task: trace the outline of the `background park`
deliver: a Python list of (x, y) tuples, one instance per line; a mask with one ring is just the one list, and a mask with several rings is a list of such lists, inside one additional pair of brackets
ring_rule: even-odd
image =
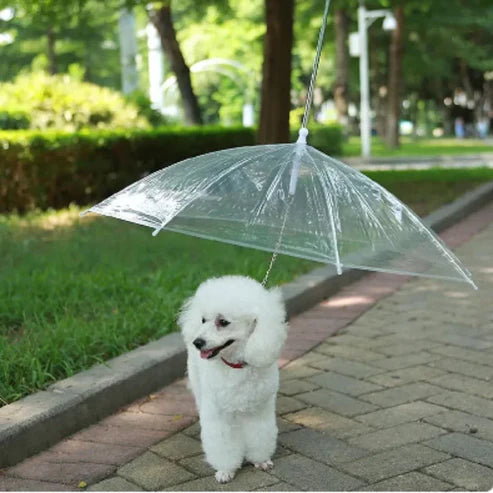
[[(0, 490), (93, 490), (217, 490), (214, 472), (203, 461), (196, 407), (184, 381), (186, 352), (175, 322), (179, 308), (205, 278), (234, 273), (262, 280), (272, 253), (164, 231), (154, 238), (150, 229), (94, 214), (81, 217), (79, 213), (148, 174), (191, 157), (228, 148), (296, 141), (302, 121), (325, 1), (303, 0), (0, 0)], [(246, 490), (487, 491), (493, 484), (493, 314), (491, 310), (493, 217), (493, 10), (492, 0), (332, 0), (308, 125), (308, 144), (362, 171), (413, 209), (465, 263), (480, 290), (446, 280), (350, 269), (337, 276), (333, 267), (280, 254), (269, 285), (281, 285), (289, 314), (289, 333), (281, 358), (281, 382), (276, 404), (279, 432), (274, 469), (264, 472), (245, 465), (226, 489)], [(401, 203), (392, 213), (402, 246), (421, 263), (421, 243), (404, 234)], [(424, 238), (442, 253), (432, 261), (449, 263), (451, 258), (428, 231)], [(354, 217), (379, 224), (378, 206)], [(300, 188), (314, 177), (300, 171)], [(396, 247), (385, 231), (383, 244)]]
[[(78, 0), (2, 0), (0, 8), (0, 407), (59, 380), (159, 337), (176, 328), (175, 315), (182, 301), (204, 278), (233, 272), (261, 278), (270, 257), (267, 253), (167, 233), (156, 239), (139, 227), (101, 218), (78, 219), (80, 211), (146, 174), (183, 159), (214, 150), (257, 143), (293, 142), (300, 124), (322, 10), (322, 3), (309, 0), (266, 0), (235, 0), (171, 0), (158, 2)], [(309, 142), (320, 150), (364, 167), (364, 172), (387, 188), (422, 216), (493, 177), (493, 170), (483, 165), (493, 149), (490, 127), (493, 116), (493, 8), (489, 0), (367, 0), (367, 11), (386, 10), (368, 29), (372, 159), (360, 159), (360, 81), (358, 47), (358, 1), (333, 1), (315, 92)], [(273, 283), (284, 283), (314, 267), (311, 262), (282, 257), (273, 274)], [(445, 159), (455, 166), (399, 169), (423, 159), (429, 164)], [(390, 170), (370, 170), (377, 163), (391, 163)]]

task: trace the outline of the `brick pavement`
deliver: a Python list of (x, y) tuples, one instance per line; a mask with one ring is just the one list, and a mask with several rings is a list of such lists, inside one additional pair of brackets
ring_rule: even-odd
[(491, 298), (493, 285), (493, 203), (445, 232), (443, 237), (456, 251), (472, 271), (480, 290), (475, 293), (465, 285), (372, 273), (291, 321), (290, 335), (282, 358), (281, 387), (278, 400), (279, 440), (274, 469), (268, 473), (245, 466), (231, 484), (217, 485), (211, 468), (204, 462), (198, 437), (199, 431), (194, 404), (183, 379), (125, 408), (97, 424), (79, 432), (46, 451), (1, 473), (0, 490), (68, 490), (81, 489), (114, 491), (143, 490), (259, 490), (268, 491), (317, 490), (408, 491), (487, 490), (493, 487), (493, 313)]

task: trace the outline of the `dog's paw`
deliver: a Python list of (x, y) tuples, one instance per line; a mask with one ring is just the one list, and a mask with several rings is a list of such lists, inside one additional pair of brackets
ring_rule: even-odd
[(261, 470), (265, 471), (269, 470), (273, 468), (273, 462), (270, 460), (266, 460), (268, 461), (258, 463), (254, 463), (254, 467)]
[(221, 471), (217, 471), (215, 474), (215, 479), (220, 483), (226, 483), (230, 481), (234, 478), (235, 473), (233, 472)]

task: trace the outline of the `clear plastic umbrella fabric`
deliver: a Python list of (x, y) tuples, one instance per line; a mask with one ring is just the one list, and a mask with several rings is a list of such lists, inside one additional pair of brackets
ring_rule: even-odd
[(164, 229), (195, 236), (299, 257), (334, 265), (339, 274), (346, 267), (402, 274), (420, 275), (466, 282), (475, 287), (469, 272), (432, 231), (428, 229), (416, 215), (389, 192), (356, 170), (303, 143), (294, 143), (234, 148), (203, 155), (183, 161), (146, 177), (94, 206), (89, 211), (152, 227), (155, 234)]

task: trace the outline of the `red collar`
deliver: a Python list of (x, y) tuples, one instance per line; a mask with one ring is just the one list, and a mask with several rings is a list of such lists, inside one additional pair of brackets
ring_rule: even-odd
[(224, 363), (232, 368), (238, 369), (245, 368), (243, 367), (247, 364), (243, 362), (236, 363), (232, 363), (221, 357), (221, 359)]

